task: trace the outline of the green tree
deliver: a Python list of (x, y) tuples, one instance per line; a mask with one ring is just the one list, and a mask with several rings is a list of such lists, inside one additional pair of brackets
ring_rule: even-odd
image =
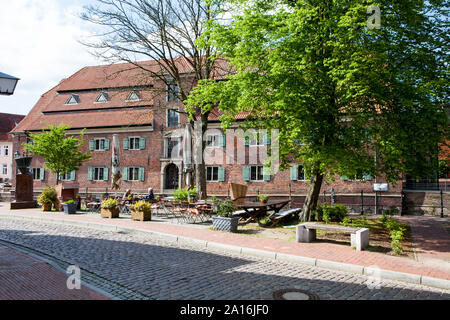
[(316, 207), (324, 177), (332, 179), (335, 174), (362, 178), (366, 175), (383, 176), (392, 183), (403, 178), (403, 174), (430, 172), (429, 163), (449, 138), (449, 128), (444, 106), (448, 97), (448, 40), (448, 29), (443, 21), (449, 18), (442, 1), (365, 1), (359, 0), (331, 1), (300, 0), (296, 1), (242, 0), (231, 2), (236, 13), (228, 24), (212, 24), (208, 40), (234, 68), (235, 73), (222, 82), (204, 81), (192, 91), (187, 103), (192, 107), (200, 105), (216, 105), (225, 113), (221, 118), (224, 129), (233, 122), (233, 116), (242, 111), (249, 111), (251, 115), (246, 124), (261, 128), (278, 129), (282, 169), (292, 162), (302, 162), (308, 173), (310, 181), (301, 219), (309, 221)]
[(69, 127), (65, 125), (56, 126), (52, 125), (40, 133), (32, 134), (30, 136), (32, 142), (24, 145), (26, 150), (31, 152), (36, 155), (40, 156), (46, 160), (45, 165), (47, 169), (56, 174), (56, 184), (58, 184), (60, 175), (65, 174), (73, 170), (78, 170), (82, 163), (91, 159), (90, 152), (84, 153), (78, 150), (86, 140), (84, 137), (84, 130), (81, 131), (80, 138), (67, 135), (66, 131)]

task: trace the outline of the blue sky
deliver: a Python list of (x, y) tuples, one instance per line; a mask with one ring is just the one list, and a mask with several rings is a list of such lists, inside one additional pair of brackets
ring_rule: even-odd
[(0, 15), (0, 71), (20, 78), (14, 96), (0, 96), (0, 112), (22, 114), (27, 114), (38, 100), (42, 94), (56, 85), (63, 79), (85, 66), (103, 64), (95, 58), (77, 41), (93, 35), (92, 26), (81, 20), (78, 15), (86, 4), (94, 4), (95, 0), (2, 0)]

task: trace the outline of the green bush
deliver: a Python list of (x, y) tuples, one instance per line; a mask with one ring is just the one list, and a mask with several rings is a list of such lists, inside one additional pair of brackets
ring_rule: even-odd
[(404, 232), (407, 230), (399, 224), (395, 219), (391, 218), (387, 218), (385, 222), (384, 223), (385, 227), (390, 231), (390, 236), (392, 240), (391, 243), (391, 247), (394, 253), (399, 254), (403, 251), (402, 246), (402, 242), (404, 239)]
[(214, 197), (212, 200), (215, 207), (215, 212), (217, 216), (224, 217), (232, 217), (232, 214), (235, 210), (234, 202), (231, 200), (221, 200)]
[(197, 191), (195, 187), (193, 188), (188, 190), (187, 188), (180, 188), (175, 190), (173, 195), (176, 201), (187, 201), (188, 199), (188, 192), (189, 190), (189, 195), (192, 201), (196, 196), (197, 192)]
[(325, 203), (318, 206), (315, 212), (315, 217), (316, 221), (335, 222), (341, 222), (345, 218), (348, 216), (348, 209), (344, 205), (338, 204), (331, 205), (326, 203)]
[(57, 195), (56, 190), (48, 185), (47, 186), (45, 189), (44, 188), (38, 198), (38, 203), (42, 205), (45, 204), (56, 204), (57, 200)]
[(66, 204), (72, 204), (76, 202), (73, 200), (69, 200), (63, 203)]

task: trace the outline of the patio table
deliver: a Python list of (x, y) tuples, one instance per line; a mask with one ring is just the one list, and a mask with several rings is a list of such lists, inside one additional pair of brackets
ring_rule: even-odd
[(243, 221), (243, 223), (248, 223), (252, 221), (259, 223), (259, 217), (269, 211), (274, 211), (274, 213), (278, 213), (281, 209), (287, 205), (291, 200), (270, 200), (265, 203), (257, 202), (244, 202), (246, 203), (236, 205), (237, 208), (245, 210), (246, 213), (249, 218)]

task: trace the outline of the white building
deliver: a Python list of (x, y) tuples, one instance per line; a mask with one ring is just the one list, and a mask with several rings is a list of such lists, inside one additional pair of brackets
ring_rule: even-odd
[(0, 182), (10, 182), (13, 177), (12, 167), (13, 161), (13, 154), (14, 154), (12, 138), (8, 133), (26, 116), (22, 115), (10, 114), (4, 113), (0, 113)]

